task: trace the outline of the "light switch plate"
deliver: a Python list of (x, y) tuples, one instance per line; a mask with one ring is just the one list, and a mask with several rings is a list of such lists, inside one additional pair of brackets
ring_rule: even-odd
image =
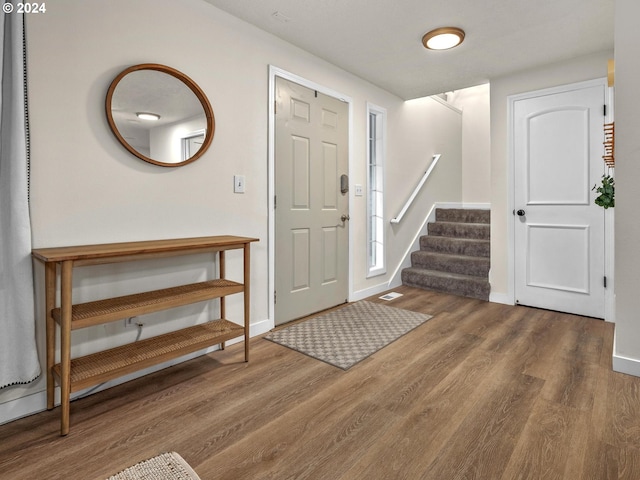
[(355, 187), (355, 196), (363, 196), (363, 186), (358, 184), (356, 184)]
[(245, 193), (245, 176), (243, 175), (234, 175), (234, 193)]

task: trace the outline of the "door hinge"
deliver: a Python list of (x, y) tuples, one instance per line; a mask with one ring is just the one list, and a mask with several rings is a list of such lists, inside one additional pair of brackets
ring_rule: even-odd
[(277, 114), (277, 100), (274, 100), (274, 114)]
[(277, 300), (276, 291), (274, 291), (274, 306), (277, 302)]
[(274, 210), (276, 209), (277, 205), (277, 196), (274, 195)]
[(603, 284), (606, 289), (607, 287), (607, 278), (605, 275), (603, 278)]
[(606, 116), (607, 114), (607, 105), (605, 105), (607, 104), (603, 105), (603, 115)]

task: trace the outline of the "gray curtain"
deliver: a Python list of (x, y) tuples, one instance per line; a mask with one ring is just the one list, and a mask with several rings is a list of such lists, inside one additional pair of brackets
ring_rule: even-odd
[(22, 14), (4, 14), (0, 27), (0, 48), (2, 63), (0, 101), (0, 388), (31, 382), (41, 374), (35, 339), (35, 317), (33, 276), (31, 255), (31, 233), (28, 197), (28, 132), (25, 87), (25, 71), (24, 18)]

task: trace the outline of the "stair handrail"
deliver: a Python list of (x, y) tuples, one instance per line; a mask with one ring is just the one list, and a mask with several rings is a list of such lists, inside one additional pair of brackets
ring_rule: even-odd
[(418, 194), (433, 170), (441, 156), (441, 154), (434, 154), (433, 159), (429, 167), (425, 172), (420, 181), (398, 215), (389, 221), (393, 224), (399, 224), (406, 212), (409, 208)]

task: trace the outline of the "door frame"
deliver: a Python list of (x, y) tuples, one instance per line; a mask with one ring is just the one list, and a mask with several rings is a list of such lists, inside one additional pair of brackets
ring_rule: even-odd
[[(346, 95), (302, 77), (272, 65), (269, 65), (268, 108), (268, 196), (267, 200), (268, 210), (268, 315), (270, 325), (269, 329), (274, 328), (275, 324), (275, 304), (274, 300), (275, 290), (275, 208), (274, 204), (275, 188), (275, 89), (276, 77), (291, 81), (324, 94), (339, 99), (348, 104), (348, 171), (349, 179), (353, 178), (352, 166), (353, 162), (353, 99)], [(348, 301), (352, 301), (353, 297), (352, 265), (353, 261), (353, 239), (352, 222), (348, 222)], [(351, 211), (354, 200), (354, 194), (351, 188), (349, 192), (349, 216)]]
[[(516, 225), (513, 213), (515, 206), (515, 153), (514, 120), (515, 101), (571, 91), (578, 89), (602, 85), (605, 89), (605, 100), (607, 107), (607, 115), (604, 119), (606, 123), (613, 121), (613, 88), (608, 86), (606, 77), (563, 85), (508, 96), (508, 109), (507, 113), (508, 123), (508, 189), (507, 212), (507, 230), (508, 234), (507, 251), (507, 300), (515, 306), (515, 231)], [(604, 270), (608, 285), (605, 289), (605, 321), (615, 322), (614, 252), (614, 209), (605, 209)]]

